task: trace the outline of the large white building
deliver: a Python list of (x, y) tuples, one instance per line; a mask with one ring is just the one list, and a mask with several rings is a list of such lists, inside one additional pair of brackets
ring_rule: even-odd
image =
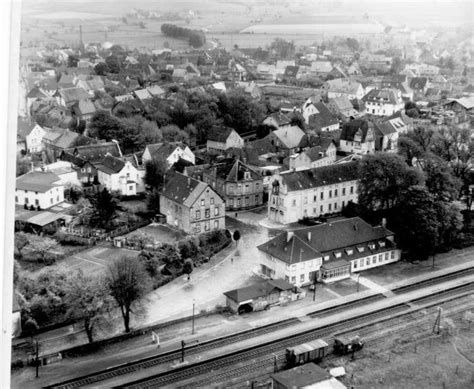
[(64, 201), (64, 185), (60, 184), (61, 178), (52, 172), (34, 171), (24, 174), (16, 179), (15, 204), (20, 205), (24, 205), (28, 207), (32, 206), (36, 209), (46, 209), (56, 205)]
[(327, 214), (340, 212), (342, 208), (350, 202), (357, 202), (358, 170), (358, 162), (344, 163), (306, 170), (285, 172), (276, 177), (272, 185), (268, 203), (268, 216), (270, 220), (284, 224), (296, 222), (305, 217), (316, 217)]
[(261, 261), (260, 270), (262, 274), (273, 279), (282, 278), (298, 287), (311, 284), (317, 280), (326, 283), (335, 281), (350, 277), (351, 273), (357, 272), (399, 261), (401, 253), (394, 241), (394, 234), (383, 226), (374, 227), (358, 217), (340, 220), (306, 228), (292, 232), (284, 232), (258, 247), (261, 254)]
[(142, 159), (144, 165), (147, 162), (152, 160), (163, 163), (165, 168), (168, 169), (181, 159), (185, 160), (195, 165), (195, 155), (188, 146), (180, 142), (172, 142), (170, 143), (160, 143), (147, 145), (143, 154)]
[(108, 155), (100, 162), (95, 165), (97, 169), (99, 183), (105, 187), (110, 191), (117, 191), (126, 196), (132, 196), (145, 190), (143, 180), (144, 174), (144, 170), (138, 169), (130, 160), (117, 158), (110, 155)]
[(397, 89), (373, 89), (368, 93), (361, 99), (365, 102), (366, 108), (366, 113), (369, 114), (379, 116), (389, 116), (395, 113), (404, 109), (404, 103), (401, 95), (401, 91)]

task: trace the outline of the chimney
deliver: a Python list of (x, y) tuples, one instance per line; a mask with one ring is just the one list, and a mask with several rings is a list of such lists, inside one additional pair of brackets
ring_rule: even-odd
[(308, 231), (307, 236), (309, 242), (311, 242), (311, 239), (312, 235), (311, 231)]
[(289, 242), (292, 238), (294, 234), (294, 232), (292, 231), (288, 231), (287, 234), (287, 242)]

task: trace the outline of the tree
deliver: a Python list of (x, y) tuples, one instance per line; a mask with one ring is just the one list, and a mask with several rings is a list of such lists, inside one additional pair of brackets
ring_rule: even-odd
[(159, 189), (152, 189), (152, 191), (148, 193), (146, 199), (147, 207), (148, 211), (152, 212), (155, 214), (159, 214), (160, 212), (160, 194), (158, 190)]
[(113, 297), (120, 308), (126, 333), (130, 332), (130, 314), (137, 312), (144, 299), (145, 295), (149, 288), (150, 280), (142, 264), (137, 258), (122, 256), (110, 264), (107, 268), (107, 283), (110, 295)]
[(413, 166), (414, 161), (419, 159), (423, 155), (423, 151), (420, 145), (414, 140), (407, 136), (403, 135), (398, 138), (398, 154), (403, 157), (408, 166)]
[(187, 274), (188, 276), (192, 273), (193, 269), (193, 261), (191, 259), (187, 259), (184, 261), (183, 268), (183, 273)]
[(144, 181), (146, 185), (152, 189), (159, 189), (163, 188), (166, 168), (162, 162), (154, 160), (150, 160), (145, 163), (145, 170)]
[(303, 130), (307, 129), (306, 128), (306, 125), (305, 120), (301, 113), (297, 112), (295, 112), (291, 114), (291, 120), (290, 124), (293, 126), (297, 126)]
[(109, 69), (110, 73), (119, 73), (121, 69), (122, 66), (120, 61), (118, 57), (117, 56), (113, 54), (107, 57), (106, 56), (105, 62)]
[(79, 59), (76, 55), (72, 55), (72, 54), (68, 56), (68, 62), (67, 66), (70, 68), (74, 68), (77, 67), (78, 61), (79, 63)]
[(163, 139), (168, 142), (182, 142), (188, 144), (189, 144), (189, 134), (179, 128), (178, 126), (174, 125), (168, 125), (166, 126), (161, 128), (162, 136), (163, 134)]
[(33, 318), (32, 318), (27, 319), (27, 320), (22, 327), (22, 335), (25, 336), (32, 337), (38, 333), (39, 327), (37, 323)]
[(233, 238), (235, 242), (236, 240), (236, 244), (238, 244), (239, 239), (240, 241), (241, 235), (239, 230), (235, 230), (233, 234)]
[(407, 136), (414, 140), (421, 148), (423, 152), (430, 151), (431, 146), (432, 146), (435, 139), (435, 132), (433, 128), (429, 126), (417, 126), (413, 131), (408, 133)]
[(282, 59), (293, 58), (295, 53), (295, 47), (294, 42), (290, 42), (280, 38), (276, 38), (270, 45), (270, 50), (274, 51), (278, 57)]
[(74, 276), (70, 277), (68, 287), (68, 293), (66, 299), (68, 307), (68, 316), (77, 320), (83, 321), (83, 326), (88, 338), (89, 343), (93, 343), (93, 336), (95, 327), (103, 320), (105, 314), (109, 312), (112, 307), (112, 301), (107, 289), (106, 285), (102, 279), (97, 277), (85, 276), (82, 271), (78, 271)]
[(100, 227), (107, 228), (114, 217), (115, 217), (118, 207), (117, 201), (108, 190), (107, 188), (103, 188), (102, 190), (97, 192), (90, 197), (89, 198), (92, 208), (92, 214), (90, 220), (90, 225)]
[(203, 46), (205, 42), (205, 37), (201, 34), (194, 34), (189, 37), (189, 45), (193, 47), (194, 48), (198, 48)]
[(17, 177), (25, 174), (29, 172), (31, 168), (31, 163), (29, 159), (27, 158), (17, 158), (16, 161), (16, 175)]
[(414, 185), (419, 185), (423, 183), (423, 175), (419, 170), (409, 167), (399, 155), (384, 153), (379, 153), (374, 155), (366, 155), (361, 161), (359, 167), (359, 177), (360, 177), (358, 190), (359, 196), (359, 204), (368, 209), (373, 211), (383, 209), (389, 209), (395, 206), (399, 201), (402, 194), (410, 187)]
[(149, 251), (142, 250), (137, 258), (140, 260), (143, 265), (145, 270), (151, 278), (155, 278), (159, 275), (159, 271), (160, 263), (159, 259)]
[(30, 236), (30, 235), (23, 232), (17, 232), (19, 233), (15, 233), (14, 242), (15, 248), (17, 249), (19, 258), (22, 258), (23, 254), (22, 255), (22, 250), (29, 244)]
[(96, 74), (100, 76), (106, 76), (110, 71), (110, 69), (106, 62), (100, 62), (96, 64), (94, 68)]
[(401, 59), (398, 57), (394, 57), (392, 60), (390, 71), (391, 74), (399, 74), (402, 69), (403, 64), (402, 63)]
[(462, 183), (460, 179), (454, 176), (451, 168), (444, 160), (432, 154), (429, 154), (420, 161), (421, 165), (426, 177), (426, 186), (430, 193), (434, 196), (436, 200), (443, 201), (452, 201), (458, 199)]
[(32, 251), (37, 255), (38, 262), (49, 264), (54, 261), (55, 256), (64, 253), (57, 241), (53, 239), (46, 237), (42, 237), (35, 235), (31, 235), (29, 239), (29, 246)]
[(353, 51), (358, 51), (360, 50), (360, 46), (358, 40), (354, 38), (347, 38), (346, 40), (346, 44), (349, 49)]
[(123, 134), (123, 128), (122, 124), (119, 119), (112, 115), (108, 111), (100, 110), (94, 113), (90, 121), (89, 125), (90, 135), (98, 138), (107, 140), (107, 141), (120, 139)]
[(263, 124), (261, 124), (257, 127), (256, 134), (257, 138), (260, 139), (261, 139), (267, 136), (271, 131), (275, 130), (276, 129), (272, 126)]

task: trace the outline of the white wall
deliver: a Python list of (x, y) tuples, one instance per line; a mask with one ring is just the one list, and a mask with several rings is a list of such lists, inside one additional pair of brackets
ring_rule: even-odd
[(28, 206), (32, 205), (36, 207), (38, 205), (43, 209), (49, 208), (64, 201), (64, 186), (61, 185), (54, 187), (44, 193), (32, 191), (28, 191), (16, 189), (15, 194), (15, 204), (24, 205), (26, 199)]

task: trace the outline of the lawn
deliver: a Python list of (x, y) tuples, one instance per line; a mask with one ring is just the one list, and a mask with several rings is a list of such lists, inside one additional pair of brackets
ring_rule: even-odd
[(138, 229), (124, 236), (128, 237), (143, 234), (148, 237), (155, 242), (164, 243), (173, 243), (187, 236), (185, 232), (173, 229), (168, 226), (159, 224), (154, 224), (154, 223)]

